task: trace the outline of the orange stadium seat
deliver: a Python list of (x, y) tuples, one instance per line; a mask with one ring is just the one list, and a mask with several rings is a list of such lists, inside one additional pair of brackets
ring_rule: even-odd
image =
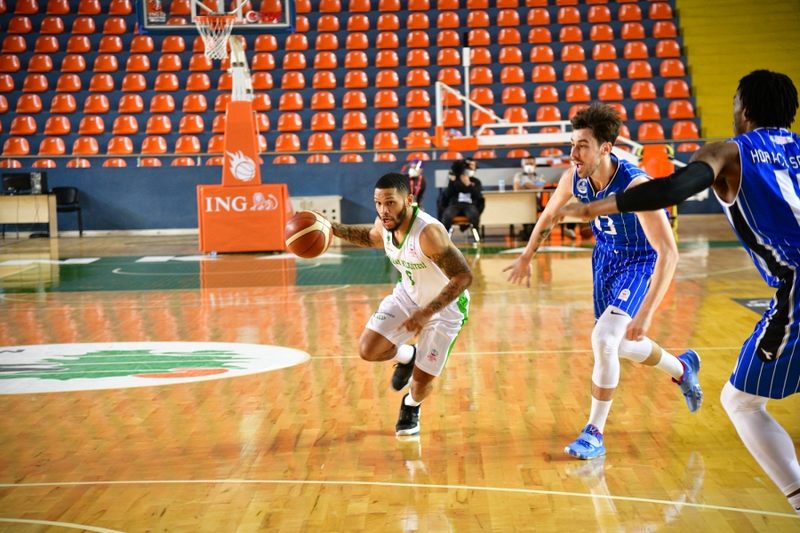
[(326, 164), (331, 162), (330, 157), (326, 154), (310, 154), (306, 159), (306, 164)]
[(288, 155), (279, 155), (274, 157), (272, 161), (273, 165), (282, 165), (291, 164), (293, 165), (297, 163), (297, 159), (294, 156), (286, 154)]
[(144, 54), (149, 53), (154, 51), (154, 42), (152, 38), (148, 35), (138, 35), (134, 36), (130, 44), (130, 52), (133, 54)]
[(317, 91), (312, 95), (311, 104), (311, 109), (318, 110), (330, 110), (335, 109), (335, 99), (333, 93), (326, 91)]
[(228, 92), (226, 93), (222, 93), (216, 96), (214, 104), (214, 111), (218, 113), (222, 113), (226, 112), (227, 107), (227, 103), (231, 102), (232, 95)]
[(426, 129), (432, 127), (433, 124), (430, 112), (426, 109), (416, 109), (409, 112), (406, 119), (406, 127), (413, 129)]
[[(334, 15), (321, 15), (317, 22), (317, 32), (335, 32), (339, 31), (340, 27), (339, 19)], [(323, 35), (326, 33), (322, 33), (319, 35)], [(315, 48), (320, 49), (316, 45)]]
[(53, 15), (65, 15), (70, 13), (70, 7), (69, 0), (48, 0), (45, 13)]
[(396, 33), (392, 31), (383, 31), (378, 34), (376, 41), (376, 48), (381, 49), (395, 49), (399, 48), (399, 41), (398, 37)]
[(135, 116), (129, 115), (120, 115), (115, 118), (112, 127), (112, 133), (115, 135), (136, 135), (139, 131), (138, 121)]
[(549, 28), (545, 27), (535, 27), (529, 30), (528, 37), (528, 42), (532, 44), (544, 44), (552, 42), (552, 36)]
[(84, 158), (75, 158), (68, 161), (66, 165), (67, 168), (91, 168), (91, 160)]
[(280, 96), (278, 109), (282, 111), (296, 111), (304, 109), (304, 102), (302, 94), (300, 92), (292, 91), (285, 91)]
[(436, 27), (440, 29), (452, 29), (461, 27), (461, 22), (458, 13), (455, 11), (440, 11), (437, 17)]
[(144, 54), (135, 53), (137, 54), (130, 54), (126, 61), (126, 66), (125, 70), (128, 72), (146, 72), (150, 71), (151, 66), (149, 57)]
[(606, 61), (604, 62), (599, 62), (595, 67), (595, 78), (599, 80), (616, 80), (622, 78), (617, 63), (612, 61)]
[(649, 55), (647, 47), (645, 43), (640, 41), (630, 41), (625, 44), (623, 51), (623, 57), (630, 60), (643, 59), (647, 59)]
[(557, 12), (557, 23), (560, 25), (581, 24), (580, 13), (576, 7), (570, 7), (560, 7)]
[(303, 124), (301, 114), (294, 112), (284, 112), (279, 115), (278, 121), (277, 130), (281, 132), (295, 132), (303, 130)]
[(77, 13), (81, 15), (99, 15), (102, 10), (100, 0), (79, 0), (78, 6)]
[(344, 130), (363, 130), (367, 129), (367, 119), (365, 113), (358, 111), (350, 111), (344, 114), (342, 126)]
[(183, 156), (185, 157), (180, 157), (174, 158), (170, 164), (170, 166), (197, 166), (194, 158)]
[[(41, 99), (38, 94), (21, 94), (18, 99), (16, 105), (15, 113), (20, 114), (36, 114), (42, 111), (43, 105)], [(4, 96), (2, 99), (5, 108), (2, 112), (7, 111), (8, 103)]]
[(13, 118), (11, 124), (9, 131), (10, 135), (26, 136), (36, 134), (38, 129), (36, 121), (32, 116), (26, 115), (20, 115)]
[(317, 36), (315, 40), (315, 49), (319, 51), (328, 51), (337, 50), (339, 47), (338, 37), (334, 34), (330, 33), (322, 33)]
[(554, 54), (552, 48), (548, 45), (537, 45), (532, 47), (530, 54), (530, 61), (534, 63), (541, 63), (545, 62), (549, 63), (554, 61)]
[(45, 124), (43, 133), (46, 135), (53, 135), (57, 136), (62, 135), (67, 135), (71, 133), (72, 128), (70, 120), (65, 115), (55, 115), (48, 118)]
[(35, 168), (57, 168), (57, 163), (52, 159), (38, 159), (33, 162), (32, 167)]
[(457, 66), (461, 65), (461, 56), (459, 50), (455, 48), (442, 48), (438, 50), (437, 55), (436, 63), (440, 66)]
[(345, 74), (344, 87), (350, 89), (365, 88), (369, 86), (368, 80), (367, 76), (365, 72), (360, 70), (353, 70), (349, 71)]
[(674, 78), (680, 78), (686, 75), (685, 67), (683, 63), (680, 59), (663, 59), (659, 68), (659, 74), (661, 77)]
[(343, 134), (340, 141), (342, 150), (349, 151), (362, 151), (366, 149), (366, 141), (364, 135), (359, 132), (348, 132)]
[[(259, 90), (269, 90), (273, 88), (273, 79), (270, 72), (254, 72), (252, 76), (252, 81), (254, 89)], [(222, 80), (222, 76), (220, 76), (220, 81)]]
[(482, 47), (472, 47), (470, 50), (470, 61), (471, 65), (488, 65), (493, 64), (492, 56), (488, 48)]
[(308, 151), (332, 151), (334, 148), (333, 139), (329, 133), (313, 133), (308, 140)]
[[(191, 56), (189, 62), (189, 71), (194, 72), (207, 72), (213, 70), (213, 64), (212, 60), (203, 54), (196, 53)], [(275, 68), (274, 58), (268, 53), (256, 53), (253, 58), (253, 69), (256, 70), (255, 66), (257, 65), (260, 70), (270, 70)], [(271, 68), (267, 68), (265, 64), (271, 60)], [(266, 58), (262, 56), (268, 56)]]
[(121, 52), (123, 49), (123, 44), (122, 40), (119, 36), (115, 35), (102, 36), (98, 45), (98, 52), (110, 54), (115, 54)]
[(619, 101), (624, 100), (624, 95), (623, 90), (620, 84), (616, 82), (603, 82), (598, 89), (598, 99), (602, 101)]
[[(431, 85), (430, 75), (428, 71), (424, 69), (416, 68), (409, 71), (406, 78), (406, 86), (411, 87), (423, 87)], [(396, 74), (394, 71), (383, 71), (378, 73), (378, 78), (376, 78), (376, 87), (395, 87), (399, 86), (399, 81), (395, 84)], [(387, 83), (380, 81), (381, 77), (392, 79), (392, 83)], [(451, 67), (447, 67), (440, 70), (440, 74), (450, 68)]]
[(225, 114), (219, 114), (221, 115), (216, 115), (212, 121), (212, 133), (224, 133), (225, 129), (226, 122), (226, 118)]
[(638, 21), (642, 20), (642, 14), (641, 9), (638, 4), (624, 4), (619, 7), (617, 15), (617, 20), (621, 21), (621, 22)]
[(431, 101), (429, 93), (423, 89), (410, 89), (406, 95), (405, 103), (406, 107), (417, 108), (430, 107)]
[(671, 21), (662, 21), (664, 20), (654, 23), (652, 31), (652, 36), (657, 39), (663, 39), (667, 38), (672, 39), (677, 38), (678, 33), (675, 24)]
[(429, 132), (422, 130), (412, 130), (405, 138), (406, 148), (411, 149), (430, 149), (432, 142)]
[(95, 59), (93, 66), (93, 71), (98, 72), (116, 72), (119, 67), (118, 62), (116, 56), (109, 54), (98, 54)]
[(66, 54), (63, 59), (61, 65), (61, 72), (67, 73), (70, 72), (84, 72), (86, 69), (86, 63), (84, 55), (80, 54)]
[(130, 0), (111, 0), (108, 11), (109, 15), (118, 15), (123, 16), (132, 14), (133, 10), (132, 4)]
[(374, 99), (374, 107), (383, 109), (388, 108), (395, 108), (399, 107), (399, 99), (396, 91), (389, 89), (384, 89), (377, 92)]
[(426, 67), (430, 65), (430, 57), (426, 49), (412, 49), (407, 52), (406, 58), (406, 66), (411, 67)]
[(668, 2), (653, 2), (649, 5), (648, 12), (648, 18), (655, 20), (673, 20), (673, 14), (671, 6)]
[(637, 139), (640, 141), (665, 140), (663, 128), (659, 122), (644, 122), (639, 125), (637, 132)]
[(104, 114), (110, 112), (110, 104), (108, 98), (105, 94), (90, 94), (84, 102), (83, 112), (86, 114)]
[(606, 42), (602, 42), (594, 45), (592, 51), (592, 59), (598, 61), (606, 61), (610, 60), (612, 61), (617, 58), (617, 54), (615, 46), (611, 43)]
[(500, 78), (501, 83), (508, 85), (520, 84), (525, 82), (525, 77), (524, 72), (521, 67), (514, 65), (504, 67), (501, 71)]
[(590, 41), (596, 42), (603, 41), (610, 41), (614, 40), (614, 35), (613, 30), (611, 26), (607, 24), (596, 24), (591, 27), (589, 37)]
[(467, 21), (467, 27), (474, 28), (486, 28), (490, 26), (490, 20), (489, 16), (487, 12), (482, 10), (472, 10), (468, 12)]
[(157, 158), (149, 157), (145, 157), (138, 160), (138, 166), (143, 167), (161, 167), (162, 165), (161, 159)]
[(581, 42), (584, 40), (583, 33), (580, 26), (563, 26), (559, 32), (559, 42)]
[(82, 85), (81, 80), (76, 74), (63, 74), (58, 77), (56, 88), (56, 92), (78, 92), (82, 89)]
[(392, 13), (387, 14), (385, 13), (379, 16), (377, 22), (377, 29), (381, 31), (394, 31), (399, 29), (400, 27), (399, 19), (397, 15)]
[(542, 105), (537, 108), (535, 119), (537, 122), (541, 122), (560, 121), (562, 116), (558, 107), (553, 105)]
[[(193, 72), (187, 77), (185, 89), (188, 91), (193, 91), (202, 92), (210, 90), (211, 86), (210, 78), (205, 72)], [(165, 75), (160, 73), (159, 77)]]
[(95, 155), (99, 153), (99, 145), (97, 139), (94, 137), (79, 137), (73, 142), (72, 149), (72, 154), (77, 155)]
[(547, 9), (543, 8), (533, 8), (528, 11), (527, 18), (527, 24), (531, 26), (550, 26), (550, 15)]
[(625, 40), (643, 40), (645, 37), (645, 32), (644, 28), (641, 23), (637, 22), (627, 22), (622, 26), (621, 33), (621, 38)]
[(521, 37), (518, 28), (502, 28), (498, 34), (497, 43), (501, 45), (517, 45), (521, 44)]
[(664, 96), (667, 98), (688, 98), (690, 95), (689, 87), (686, 81), (681, 79), (669, 79), (664, 85)]
[(130, 113), (137, 114), (143, 112), (144, 108), (143, 98), (137, 94), (124, 94), (120, 99), (118, 105), (118, 113)]
[(344, 65), (346, 69), (362, 69), (368, 67), (368, 59), (366, 53), (360, 50), (348, 51), (345, 57)]
[(336, 122), (333, 114), (327, 111), (319, 111), (312, 115), (311, 122), (311, 131), (334, 131), (336, 128)]
[(127, 167), (127, 162), (122, 158), (108, 158), (103, 160), (102, 166), (105, 167), (122, 168)]
[(408, 9), (411, 11), (427, 11), (431, 8), (429, 0), (408, 0)]
[(316, 53), (314, 57), (313, 64), (313, 68), (316, 70), (329, 70), (337, 68), (338, 64), (336, 56), (333, 52), (327, 51), (322, 51)]
[(397, 52), (393, 50), (379, 50), (375, 57), (375, 66), (379, 68), (393, 68), (399, 66), (399, 60)]
[(43, 19), (39, 29), (40, 34), (45, 35), (58, 35), (64, 33), (65, 28), (63, 19), (58, 16), (48, 16)]
[(337, 85), (337, 81), (334, 73), (330, 71), (320, 71), (315, 73), (312, 79), (312, 87), (315, 89), (334, 89)]
[(649, 81), (635, 81), (631, 87), (630, 92), (631, 98), (637, 100), (651, 100), (656, 98), (656, 89), (653, 83)]
[(511, 106), (506, 109), (503, 114), (503, 118), (513, 123), (529, 122), (529, 116), (527, 111), (525, 107), (519, 106)]
[(141, 92), (147, 90), (147, 86), (146, 81), (143, 75), (135, 73), (125, 75), (122, 81), (121, 88), (122, 92)]
[(492, 70), (487, 67), (478, 66), (480, 67), (475, 67), (470, 70), (470, 83), (473, 85), (490, 85), (494, 83), (494, 80)]
[(276, 51), (278, 47), (277, 42), (275, 35), (271, 34), (261, 34), (256, 37), (254, 47), (254, 52), (269, 52)]
[(165, 154), (167, 151), (167, 143), (165, 138), (159, 135), (148, 135), (144, 137), (140, 150), (144, 154)]
[(41, 54), (51, 54), (59, 52), (60, 46), (58, 39), (54, 36), (50, 35), (41, 35), (35, 40), (34, 52)]
[(406, 43), (406, 47), (411, 48), (426, 48), (430, 46), (430, 40), (427, 33), (421, 30), (412, 30), (407, 34)]
[(400, 123), (398, 114), (394, 111), (383, 110), (385, 111), (379, 111), (375, 116), (374, 128), (379, 129), (387, 129), (394, 130), (399, 128)]
[(496, 24), (500, 27), (512, 27), (517, 28), (520, 24), (520, 19), (518, 13), (516, 9), (500, 9), (497, 15)]
[(458, 47), (461, 45), (461, 41), (459, 35), (455, 30), (450, 30), (446, 29), (441, 31), (437, 32), (437, 46), (441, 48), (446, 47)]
[(295, 90), (304, 89), (306, 84), (304, 73), (297, 71), (283, 72), (281, 83), (281, 88), (284, 90)]
[(109, 141), (106, 150), (107, 154), (121, 155), (132, 154), (134, 150), (132, 139), (127, 136), (114, 136)]
[(71, 31), (73, 35), (90, 35), (96, 33), (95, 19), (91, 17), (87, 16), (79, 16), (74, 19)]
[[(399, 140), (397, 134), (393, 131), (381, 131), (376, 133), (373, 139), (373, 147), (378, 150), (395, 150), (399, 148)], [(409, 115), (409, 121), (412, 119)]]
[(180, 118), (178, 131), (182, 134), (196, 134), (204, 132), (205, 126), (202, 116), (198, 114), (185, 114)]
[(634, 109), (634, 119), (638, 121), (661, 121), (661, 110), (655, 102), (646, 101), (637, 103)]
[(519, 47), (515, 46), (505, 46), (500, 49), (499, 58), (499, 64), (521, 64), (523, 61), (523, 56), (521, 51)]
[(342, 154), (339, 159), (339, 163), (360, 163), (364, 161), (363, 157), (359, 154)]
[(172, 132), (172, 122), (168, 114), (156, 114), (151, 116), (147, 119), (145, 132), (148, 134), (157, 135), (168, 134)]
[(174, 152), (180, 154), (193, 154), (200, 153), (202, 150), (199, 138), (194, 135), (181, 135), (176, 142)]
[(471, 29), (467, 35), (467, 41), (470, 46), (488, 46), (493, 44), (490, 35), (488, 31), (482, 28)]
[(511, 86), (503, 89), (501, 96), (501, 102), (506, 105), (523, 104), (527, 103), (527, 96), (523, 87), (517, 86)]
[(587, 16), (587, 21), (594, 24), (601, 23), (606, 23), (611, 22), (611, 13), (607, 5), (594, 5), (589, 8)]
[(560, 99), (556, 87), (552, 85), (538, 85), (534, 90), (534, 102), (538, 104), (551, 103), (557, 103)]
[(308, 17), (301, 15), (295, 15), (295, 33), (306, 33), (310, 31), (310, 25)]
[(24, 53), (27, 49), (27, 42), (25, 38), (21, 35), (8, 35), (3, 38), (2, 51), (4, 53)]
[[(49, 86), (47, 78), (41, 74), (29, 74), (23, 79), (22, 91), (36, 93), (48, 91)], [(14, 84), (10, 76), (6, 74), (0, 77), (0, 92), (9, 92), (14, 89)]]
[(585, 53), (583, 48), (581, 45), (573, 44), (568, 44), (563, 47), (561, 53), (560, 57), (561, 61), (568, 62), (581, 62), (585, 60)]
[(2, 155), (7, 156), (24, 156), (30, 154), (30, 146), (28, 140), (22, 137), (9, 137), (4, 141)]
[(33, 31), (32, 23), (30, 18), (26, 16), (13, 16), (8, 23), (6, 30), (8, 34), (27, 34)]
[(18, 72), (21, 68), (20, 58), (16, 55), (0, 55), (0, 72)]
[(364, 32), (369, 31), (370, 27), (370, 21), (366, 15), (358, 14), (354, 14), (349, 16), (346, 28), (348, 32)]
[(50, 105), (50, 110), (51, 114), (57, 114), (62, 113), (67, 114), (74, 113), (77, 108), (76, 100), (72, 94), (57, 94), (53, 96)]
[(535, 65), (532, 71), (532, 81), (535, 83), (550, 83), (556, 81), (556, 73), (554, 67), (551, 65)]
[(653, 78), (652, 70), (650, 65), (647, 61), (641, 60), (634, 60), (629, 63), (627, 69), (627, 77), (630, 79), (640, 79)]
[(323, 13), (336, 13), (341, 12), (341, 5), (340, 0), (320, 0), (319, 5), (319, 11)]
[(587, 102), (591, 101), (591, 93), (589, 88), (586, 84), (580, 83), (574, 83), (567, 86), (566, 97), (566, 102)]
[(686, 100), (675, 100), (669, 103), (667, 114), (668, 118), (673, 119), (691, 119), (695, 118), (695, 111), (690, 101)]
[(311, 2), (310, 0), (295, 0), (295, 9), (297, 13), (309, 13), (312, 11)]
[(674, 123), (671, 130), (672, 138), (677, 139), (699, 139), (699, 132), (697, 126), (693, 121), (683, 120), (679, 120)]
[(672, 39), (664, 39), (657, 42), (655, 53), (656, 57), (661, 58), (680, 58), (681, 52), (678, 42)]
[(411, 13), (407, 16), (406, 21), (406, 28), (410, 30), (425, 30), (430, 27), (430, 23), (427, 13), (417, 12), (415, 13)]

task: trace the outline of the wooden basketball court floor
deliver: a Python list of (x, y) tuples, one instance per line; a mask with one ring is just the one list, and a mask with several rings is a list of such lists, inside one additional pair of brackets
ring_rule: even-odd
[[(531, 289), (509, 285), (501, 271), (512, 259), (500, 237), (476, 250), (458, 235), (475, 275), (469, 321), (432, 396), (423, 404), (420, 437), (399, 439), (393, 434), (401, 394), (390, 390), (391, 363), (367, 363), (357, 356), (357, 338), (368, 318), (397, 277), (379, 251), (340, 249), (321, 259), (301, 261), (263, 253), (196, 257), (195, 236), (18, 239), (8, 233), (0, 247), (0, 357), (19, 345), (132, 342), (221, 342), (283, 346), (307, 352), (311, 358), (295, 366), (237, 377), (158, 386), (0, 395), (0, 531), (296, 531), (800, 531), (800, 521), (739, 440), (719, 401), (720, 390), (732, 370), (740, 344), (758, 320), (758, 306), (772, 295), (720, 216), (682, 219), (681, 259), (676, 278), (649, 334), (674, 353), (693, 346), (701, 355), (705, 402), (698, 414), (689, 414), (677, 387), (657, 371), (623, 361), (621, 381), (606, 430), (607, 457), (584, 463), (562, 453), (586, 421), (591, 373), (590, 331), (592, 326), (590, 253), (584, 243), (557, 242), (536, 257)], [(800, 396), (768, 405), (797, 443), (800, 439)], [(101, 363), (88, 363), (79, 375), (86, 381), (102, 372)], [(13, 381), (13, 368), (1, 368), (0, 391)]]

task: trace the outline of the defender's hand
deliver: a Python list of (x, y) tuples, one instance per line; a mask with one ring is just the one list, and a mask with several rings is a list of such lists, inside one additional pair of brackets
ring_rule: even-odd
[(508, 281), (515, 284), (519, 284), (524, 281), (526, 286), (530, 287), (531, 270), (530, 261), (526, 261), (521, 257), (519, 257), (509, 266), (502, 270), (504, 272), (510, 272), (508, 276)]

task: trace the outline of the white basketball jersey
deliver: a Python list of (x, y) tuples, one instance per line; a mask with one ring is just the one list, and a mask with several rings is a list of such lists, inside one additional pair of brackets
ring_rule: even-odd
[[(449, 282), (448, 278), (436, 264), (421, 251), (419, 239), (424, 228), (430, 224), (442, 225), (437, 219), (422, 211), (417, 207), (413, 207), (412, 220), (407, 234), (402, 242), (394, 245), (392, 232), (383, 228), (383, 238), (385, 253), (391, 262), (401, 275), (401, 283), (403, 288), (416, 305), (424, 307), (439, 295), (444, 286)], [(464, 290), (464, 294), (468, 299), (468, 293)]]

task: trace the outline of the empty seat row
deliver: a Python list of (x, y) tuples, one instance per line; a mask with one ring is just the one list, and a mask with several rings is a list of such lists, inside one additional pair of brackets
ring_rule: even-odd
[[(17, 0), (13, 13), (19, 15), (32, 15), (42, 13), (53, 15), (64, 15), (75, 13), (82, 15), (97, 15), (105, 13), (111, 15), (130, 15), (133, 11), (133, 5), (131, 0), (112, 0), (108, 2), (101, 2), (101, 0), (80, 0), (74, 8), (75, 2), (71, 4), (69, 0)], [(184, 3), (188, 6), (188, 0), (176, 0), (171, 3), (176, 6)]]

